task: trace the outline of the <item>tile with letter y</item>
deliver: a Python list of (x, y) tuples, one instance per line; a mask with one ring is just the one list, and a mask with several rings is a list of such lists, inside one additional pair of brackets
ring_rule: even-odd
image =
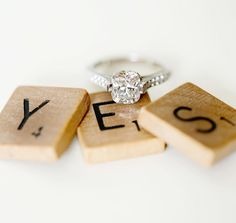
[(186, 83), (145, 107), (140, 113), (139, 120), (140, 125), (153, 134), (164, 139), (167, 143), (171, 144), (193, 159), (205, 165), (210, 165), (217, 161), (236, 149), (236, 110), (197, 86), (191, 83)]
[(22, 86), (17, 88), (2, 111), (0, 117), (0, 158), (9, 159), (35, 160), (50, 161), (56, 160), (65, 150), (68, 146), (76, 132), (76, 130), (83, 117), (87, 111), (90, 101), (88, 93), (84, 89), (67, 88)]
[(111, 94), (107, 92), (102, 92), (98, 93), (90, 94), (91, 101), (91, 105), (88, 113), (78, 128), (78, 136), (86, 161), (90, 163), (103, 162), (114, 160), (123, 159), (157, 153), (163, 152), (165, 148), (165, 144), (163, 140), (159, 139), (147, 132), (139, 126), (137, 120), (139, 112), (142, 106), (146, 105), (151, 102), (148, 94), (143, 95), (137, 103), (133, 104), (118, 104), (112, 101)]

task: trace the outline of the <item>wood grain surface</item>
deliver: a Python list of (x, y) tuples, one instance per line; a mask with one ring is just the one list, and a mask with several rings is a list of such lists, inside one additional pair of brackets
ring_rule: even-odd
[(176, 148), (182, 151), (190, 157), (206, 165), (212, 164), (236, 149), (236, 110), (218, 99), (195, 85), (191, 83), (187, 83), (174, 90), (142, 109), (139, 118), (140, 125), (153, 134), (164, 139), (168, 143), (172, 144)]
[(165, 147), (164, 141), (155, 137), (141, 128), (138, 124), (137, 120), (139, 112), (142, 106), (146, 105), (151, 102), (148, 94), (143, 95), (139, 102), (131, 105), (116, 104), (116, 103), (112, 101), (111, 94), (107, 92), (102, 92), (98, 93), (90, 94), (91, 100), (91, 105), (88, 113), (82, 122), (78, 129), (78, 137), (83, 150), (86, 161), (91, 163), (111, 161), (112, 160), (122, 159), (158, 153), (164, 151)]
[(4, 108), (0, 116), (0, 158), (9, 159), (37, 160), (48, 161), (56, 160), (64, 151), (68, 146), (72, 139), (80, 122), (88, 109), (89, 103), (89, 95), (84, 89), (44, 87), (39, 87), (23, 86), (18, 88), (17, 88)]

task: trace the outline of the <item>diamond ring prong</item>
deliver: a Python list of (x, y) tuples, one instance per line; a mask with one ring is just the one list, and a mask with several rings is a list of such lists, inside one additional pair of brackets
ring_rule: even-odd
[(111, 79), (112, 87), (111, 93), (112, 95), (113, 100), (117, 103), (129, 104), (134, 103), (138, 101), (140, 97), (140, 91), (139, 87), (141, 82), (141, 79), (140, 74), (134, 71), (121, 71), (112, 75)]

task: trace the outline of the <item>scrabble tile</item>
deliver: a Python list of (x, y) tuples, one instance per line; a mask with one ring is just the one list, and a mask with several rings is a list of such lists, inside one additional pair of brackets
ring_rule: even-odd
[(89, 95), (85, 90), (81, 89), (65, 88), (43, 87), (37, 87), (23, 86), (16, 89), (0, 115), (0, 158), (9, 159), (35, 160), (46, 161), (52, 161), (57, 159), (64, 151), (68, 146), (76, 132), (77, 127), (85, 114), (89, 106)]
[(156, 101), (143, 108), (138, 119), (141, 126), (153, 134), (164, 139), (167, 143), (171, 144), (193, 159), (205, 165), (210, 165), (231, 152), (236, 148), (236, 110), (213, 96), (195, 85), (191, 83), (186, 83), (162, 97)]
[(82, 122), (78, 129), (78, 136), (86, 161), (90, 163), (103, 162), (120, 159), (122, 159), (158, 153), (164, 151), (165, 147), (164, 141), (155, 137), (141, 128), (139, 126), (137, 120), (138, 114), (142, 106), (147, 105), (150, 101), (148, 94), (143, 95), (143, 96), (139, 102), (131, 105), (117, 104), (112, 101), (111, 94), (107, 92), (102, 92), (98, 93), (90, 94), (91, 101), (91, 105), (88, 113)]

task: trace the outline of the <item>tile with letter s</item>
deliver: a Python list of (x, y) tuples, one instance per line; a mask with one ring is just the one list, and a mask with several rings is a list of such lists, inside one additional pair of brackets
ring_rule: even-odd
[(17, 88), (2, 111), (0, 117), (0, 158), (9, 159), (35, 160), (46, 161), (52, 161), (58, 159), (68, 146), (76, 132), (77, 127), (85, 114), (89, 106), (89, 94), (83, 89), (69, 88), (41, 87), (23, 86)]
[(236, 110), (197, 86), (191, 83), (186, 83), (143, 108), (138, 119), (141, 126), (153, 134), (164, 139), (168, 143), (172, 145), (190, 157), (205, 165), (210, 165), (214, 163), (236, 149)]
[(165, 150), (165, 145), (164, 141), (152, 135), (139, 126), (137, 119), (141, 107), (150, 103), (150, 99), (147, 93), (141, 97), (141, 98), (136, 104), (118, 104), (113, 101), (109, 92), (102, 92), (98, 93), (90, 94), (91, 101), (91, 105), (88, 113), (78, 128), (78, 136), (84, 155), (86, 161), (90, 163), (104, 162), (113, 160), (124, 159), (140, 156), (159, 153)]

